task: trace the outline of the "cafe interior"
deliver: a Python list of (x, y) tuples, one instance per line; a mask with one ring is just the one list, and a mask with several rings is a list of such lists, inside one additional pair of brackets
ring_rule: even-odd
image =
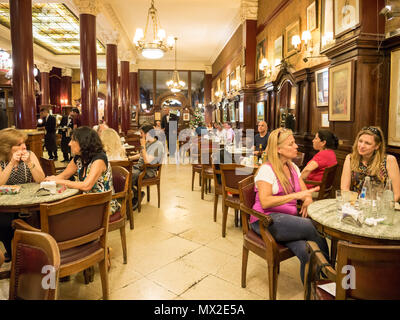
[[(98, 129), (101, 125), (114, 129), (119, 135), (128, 160), (111, 161), (114, 192), (89, 193), (57, 184), (53, 192), (41, 183), (29, 183), (13, 189), (0, 185), (0, 215), (14, 214), (11, 258), (7, 260), (6, 249), (0, 241), (0, 299), (93, 300), (266, 300), (400, 299), (400, 215), (397, 199), (400, 176), (397, 163), (400, 157), (400, 0), (217, 0), (188, 1), (180, 0), (0, 0), (0, 129), (15, 128), (27, 134), (26, 148), (35, 154), (46, 176), (58, 175), (70, 164), (62, 161), (61, 136), (57, 131), (57, 156), (52, 158), (45, 146), (46, 129), (39, 126), (43, 107), (56, 118), (57, 124), (76, 107), (79, 111), (80, 125)], [(297, 239), (307, 254), (307, 262), (302, 261), (289, 242), (276, 237), (277, 221), (253, 207), (263, 201), (257, 176), (269, 159), (252, 141), (262, 121), (269, 132), (268, 149), (273, 138), (290, 129), (298, 150), (288, 163), (293, 163), (302, 171), (318, 152), (313, 141), (320, 130), (330, 131), (337, 137), (336, 164), (325, 168), (320, 181), (304, 180), (315, 188), (306, 218), (301, 216), (303, 199), (296, 199), (293, 204), (300, 216), (328, 246), (328, 255), (310, 238)], [(388, 174), (393, 183), (392, 201), (382, 201), (388, 183), (372, 192), (368, 211), (365, 193), (343, 188), (343, 173), (350, 172), (349, 158), (359, 132), (366, 128), (380, 137), (387, 155)], [(137, 162), (133, 158), (142, 154), (141, 127), (171, 120), (176, 115), (176, 131), (171, 131), (160, 164), (145, 164), (144, 171), (154, 169), (157, 174), (150, 178), (141, 173), (137, 182), (138, 204), (133, 206), (132, 171)], [(214, 123), (229, 123), (235, 134), (234, 142), (216, 138)], [(109, 215), (112, 198), (120, 203), (118, 214)], [(231, 156), (229, 161), (216, 162), (214, 155), (219, 153)], [(259, 219), (257, 233), (253, 228), (253, 217)], [(200, 138), (195, 131), (199, 127), (203, 130)]]

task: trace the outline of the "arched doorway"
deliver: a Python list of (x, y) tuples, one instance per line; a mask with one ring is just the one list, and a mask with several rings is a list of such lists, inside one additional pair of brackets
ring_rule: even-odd
[(164, 94), (159, 96), (156, 102), (156, 106), (159, 106), (163, 115), (163, 111), (168, 107), (170, 111), (180, 116), (185, 108), (190, 108), (188, 99), (182, 94), (180, 93), (174, 93), (168, 92)]

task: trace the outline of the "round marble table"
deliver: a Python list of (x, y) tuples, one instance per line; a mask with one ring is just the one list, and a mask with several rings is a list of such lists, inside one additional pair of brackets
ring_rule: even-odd
[(320, 232), (338, 240), (343, 240), (358, 244), (368, 244), (370, 245), (389, 244), (393, 245), (400, 244), (400, 212), (395, 210), (394, 222), (392, 226), (381, 224), (376, 225), (378, 226), (370, 226), (363, 224), (359, 227), (339, 220), (336, 209), (336, 199), (326, 199), (313, 202), (308, 208), (308, 215), (314, 222), (317, 228)]
[(29, 183), (25, 184), (20, 184), (21, 188), (19, 193), (12, 195), (0, 195), (0, 212), (21, 212), (26, 213), (40, 210), (40, 204), (52, 202), (64, 199), (70, 197), (79, 193), (78, 189), (67, 189), (60, 193), (44, 196), (36, 195), (36, 191), (40, 188), (40, 184), (36, 183)]

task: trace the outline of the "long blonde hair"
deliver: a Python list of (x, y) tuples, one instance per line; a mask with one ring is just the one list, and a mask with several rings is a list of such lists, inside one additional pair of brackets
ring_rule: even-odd
[[(279, 128), (272, 131), (269, 136), (267, 145), (266, 150), (267, 161), (272, 167), (276, 176), (283, 188), (286, 194), (290, 193), (291, 188), (292, 190), (291, 184), (284, 172), (284, 168), (282, 162), (279, 157), (278, 148), (289, 136), (293, 135), (293, 132), (289, 129)], [(288, 164), (289, 169), (292, 170), (292, 163), (289, 159)]]
[(107, 129), (102, 130), (100, 136), (101, 140), (103, 144), (103, 148), (106, 153), (109, 157), (125, 159), (126, 157), (126, 152), (121, 143), (121, 141), (120, 137), (116, 131), (114, 129), (110, 128), (105, 128)]
[(0, 130), (0, 160), (7, 161), (10, 159), (11, 154), (11, 150), (13, 146), (17, 146), (20, 143), (21, 139), (25, 142), (27, 139), (27, 134), (23, 131), (12, 128), (8, 128)]
[(359, 138), (363, 135), (369, 135), (374, 137), (375, 143), (380, 147), (373, 153), (372, 157), (367, 165), (368, 169), (368, 174), (372, 176), (378, 176), (380, 171), (380, 165), (384, 159), (386, 154), (385, 141), (383, 133), (380, 127), (374, 126), (370, 126), (368, 127), (364, 127), (357, 135), (352, 148), (351, 159), (350, 163), (351, 165), (351, 170), (355, 172), (360, 172), (359, 168), (359, 164), (361, 160), (361, 157), (358, 152), (358, 144)]

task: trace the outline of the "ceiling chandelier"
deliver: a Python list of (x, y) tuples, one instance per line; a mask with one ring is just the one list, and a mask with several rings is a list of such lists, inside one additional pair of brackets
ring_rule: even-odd
[(184, 87), (185, 86), (185, 82), (180, 80), (179, 78), (179, 74), (177, 70), (177, 47), (176, 45), (177, 37), (174, 38), (175, 42), (175, 69), (173, 73), (172, 79), (166, 82), (167, 85), (170, 90), (174, 93), (181, 91)]
[[(151, 1), (151, 6), (148, 11), (147, 20), (144, 34), (142, 28), (137, 28), (135, 33), (134, 40), (135, 45), (137, 50), (142, 52), (143, 57), (150, 59), (157, 59), (162, 58), (165, 52), (173, 48), (173, 38), (168, 36), (167, 42), (164, 41), (166, 34), (165, 30), (161, 29), (159, 19), (157, 14), (157, 10), (154, 6), (154, 0)], [(150, 18), (153, 25), (153, 32), (151, 38), (152, 40), (147, 41), (147, 33), (149, 25), (149, 20)]]

